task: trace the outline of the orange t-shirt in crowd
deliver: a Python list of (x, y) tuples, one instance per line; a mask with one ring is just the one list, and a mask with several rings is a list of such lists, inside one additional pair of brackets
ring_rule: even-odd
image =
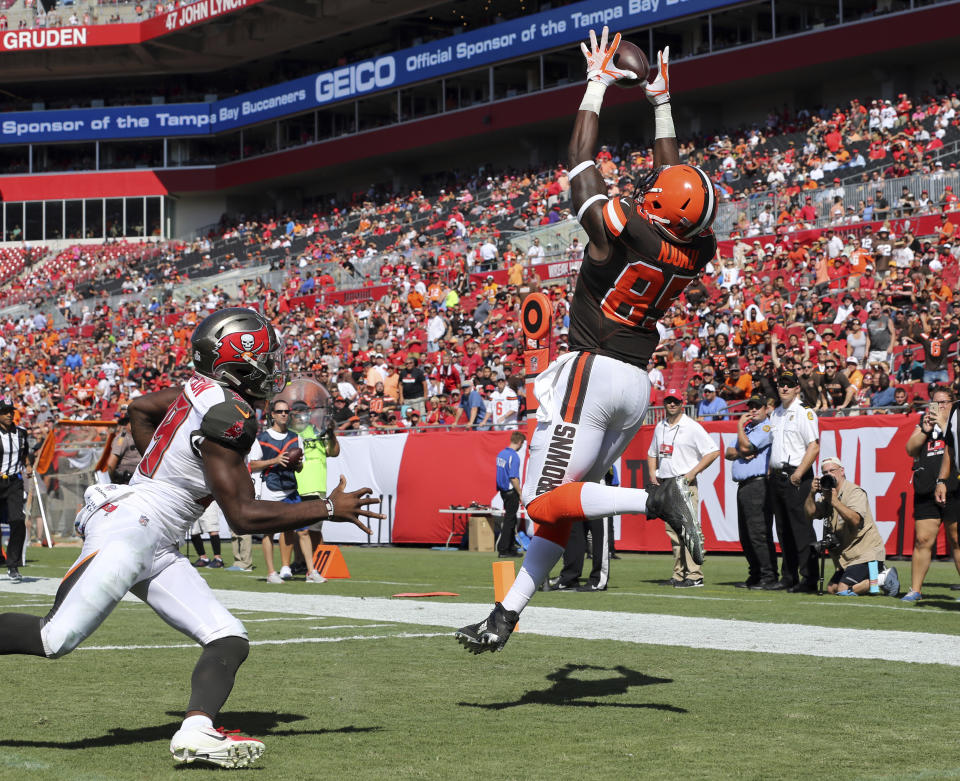
[(857, 249), (849, 257), (849, 268), (851, 276), (859, 276), (863, 274), (867, 265), (872, 265), (873, 259), (872, 254), (863, 249)]

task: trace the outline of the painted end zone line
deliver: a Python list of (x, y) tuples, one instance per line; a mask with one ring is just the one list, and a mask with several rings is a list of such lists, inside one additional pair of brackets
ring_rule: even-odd
[[(772, 623), (666, 615), (532, 607), (523, 612), (522, 633), (513, 642), (521, 642), (526, 634), (594, 640), (611, 640), (639, 644), (754, 652), (960, 666), (960, 636), (917, 632), (849, 629), (790, 623)], [(491, 603), (461, 604), (308, 594), (285, 594), (216, 589), (216, 597), (229, 609), (399, 623), (421, 627), (440, 626), (452, 629), (481, 620), (491, 610)], [(54, 595), (59, 582), (53, 579), (38, 580), (13, 586), (0, 581), (0, 593), (11, 592)], [(310, 642), (332, 642), (337, 638), (310, 639)], [(451, 652), (457, 651), (451, 638)]]

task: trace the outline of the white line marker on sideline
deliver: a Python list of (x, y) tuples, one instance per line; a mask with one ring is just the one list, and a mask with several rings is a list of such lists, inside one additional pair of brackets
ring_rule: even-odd
[[(305, 637), (275, 640), (266, 640), (250, 641), (251, 646), (322, 643), (332, 643), (350, 641), (400, 639), (443, 637), (452, 637), (452, 633), (446, 632), (437, 633), (402, 633), (382, 635), (360, 635), (318, 638)], [(182, 644), (154, 645), (121, 645), (99, 646), (80, 646), (76, 651), (113, 651), (146, 650), (193, 649), (200, 647), (195, 643), (184, 643)]]
[[(739, 652), (770, 653), (960, 666), (957, 635), (893, 630), (852, 629), (797, 623), (782, 623), (582, 609), (531, 607), (523, 613), (523, 636), (538, 635), (595, 640), (608, 640), (656, 646), (702, 648)], [(364, 598), (330, 595), (214, 590), (216, 596), (226, 608), (278, 614), (294, 614), (359, 621), (387, 621), (419, 627), (446, 627), (453, 629), (477, 621), (491, 611), (490, 603), (462, 603), (368, 597)], [(23, 594), (54, 594), (60, 581), (40, 578), (35, 582), (18, 584), (14, 589)], [(339, 642), (334, 638), (315, 638), (304, 642)], [(0, 581), (0, 593), (13, 591)], [(255, 641), (262, 644), (279, 644), (285, 641)], [(358, 636), (366, 640), (374, 636)]]

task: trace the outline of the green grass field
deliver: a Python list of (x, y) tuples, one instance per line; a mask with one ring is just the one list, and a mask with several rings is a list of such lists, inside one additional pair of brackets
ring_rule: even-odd
[[(625, 555), (612, 565), (612, 588), (604, 593), (540, 593), (502, 654), (469, 655), (452, 640), (453, 615), (479, 621), (492, 603), (491, 554), (384, 548), (344, 548), (352, 579), (315, 584), (267, 585), (261, 573), (204, 572), (247, 627), (253, 647), (218, 723), (264, 739), (268, 751), (247, 773), (262, 779), (506, 778), (555, 780), (566, 776), (626, 779), (935, 779), (960, 778), (953, 722), (960, 657), (944, 656), (944, 635), (960, 635), (960, 604), (947, 585), (959, 579), (950, 564), (934, 563), (920, 605), (910, 607), (889, 598), (844, 598), (747, 591), (732, 587), (746, 569), (740, 557), (708, 557), (705, 588), (679, 592), (655, 584), (669, 574), (668, 556)], [(60, 661), (0, 656), (5, 692), (0, 744), (0, 779), (184, 779), (227, 771), (174, 766), (166, 747), (182, 716), (197, 649), (138, 602), (124, 602), (84, 646)], [(627, 632), (638, 622), (654, 627), (676, 620), (701, 630), (706, 645), (719, 627), (744, 626), (747, 648), (751, 637), (781, 637), (785, 646), (822, 628), (863, 630), (834, 657), (829, 632), (817, 655), (652, 644)], [(33, 550), (19, 587), (0, 579), (0, 611), (46, 613), (55, 584), (39, 578), (60, 578), (77, 553), (76, 549)], [(888, 645), (910, 650), (919, 660), (911, 663), (860, 658)], [(458, 591), (458, 598), (380, 601), (398, 591)], [(551, 636), (582, 622), (609, 639)], [(354, 597), (355, 601), (312, 600), (309, 595)], [(940, 650), (927, 653), (925, 641), (940, 636)], [(909, 562), (897, 562), (902, 580), (909, 580)]]

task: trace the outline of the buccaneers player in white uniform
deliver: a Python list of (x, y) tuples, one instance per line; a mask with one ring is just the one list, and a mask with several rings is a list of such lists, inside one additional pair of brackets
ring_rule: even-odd
[(650, 384), (645, 368), (659, 340), (658, 320), (714, 256), (717, 244), (710, 228), (718, 208), (712, 183), (702, 170), (680, 163), (670, 105), (668, 62), (669, 48), (660, 53), (656, 80), (644, 87), (655, 114), (654, 170), (637, 184), (635, 197), (608, 198), (606, 187), (594, 163), (600, 106), (607, 85), (636, 75), (620, 70), (611, 62), (621, 39), (618, 33), (608, 47), (608, 29), (604, 28), (599, 46), (594, 31), (590, 33), (590, 48), (581, 46), (587, 61), (587, 90), (577, 115), (569, 147), (569, 168), (574, 206), (589, 240), (574, 293), (569, 334), (571, 351), (553, 363), (537, 380), (535, 390), (539, 405), (522, 499), (528, 514), (539, 525), (513, 587), (485, 620), (459, 629), (455, 636), (472, 653), (502, 649), (525, 606), (561, 556), (574, 522), (626, 513), (639, 513), (662, 518), (674, 529), (698, 563), (703, 559), (702, 536), (697, 520), (674, 480), (646, 490), (603, 485), (602, 478), (638, 431), (649, 405)]
[(56, 658), (67, 654), (93, 633), (128, 591), (146, 602), (169, 624), (198, 642), (203, 650), (192, 676), (192, 690), (185, 720), (171, 741), (171, 751), (178, 762), (202, 761), (225, 767), (244, 767), (263, 753), (263, 742), (214, 729), (213, 721), (232, 689), (236, 671), (250, 651), (245, 628), (215, 599), (212, 590), (178, 549), (192, 525), (213, 498), (218, 502), (233, 530), (240, 534), (267, 533), (305, 527), (321, 519), (348, 521), (367, 531), (359, 516), (382, 517), (365, 509), (373, 500), (368, 489), (345, 494), (343, 480), (327, 501), (296, 504), (256, 500), (245, 459), (258, 429), (253, 405), (284, 389), (283, 346), (272, 326), (255, 310), (230, 307), (202, 320), (191, 338), (196, 374), (181, 388), (172, 388), (137, 398), (129, 406), (131, 430), (142, 459), (129, 485), (91, 486), (85, 493), (86, 504), (76, 518), (77, 532), (85, 539), (80, 556), (61, 582), (51, 611), (44, 617), (11, 613), (0, 615), (0, 654), (20, 653)]

